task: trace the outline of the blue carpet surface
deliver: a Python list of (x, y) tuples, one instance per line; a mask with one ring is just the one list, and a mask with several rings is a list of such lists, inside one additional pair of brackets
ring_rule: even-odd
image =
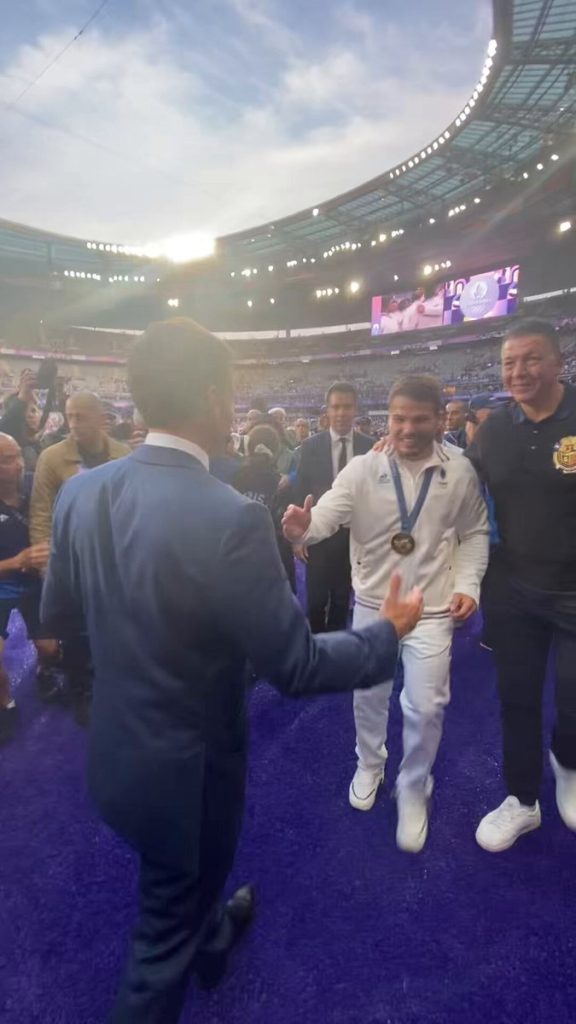
[[(182, 1024), (575, 1024), (576, 1015), (576, 839), (559, 820), (548, 767), (542, 794), (543, 827), (505, 854), (491, 857), (476, 846), (473, 833), (480, 816), (501, 801), (498, 711), (491, 660), (470, 632), (456, 638), (452, 698), (437, 768), (430, 842), (417, 858), (395, 850), (395, 806), (390, 793), (400, 754), (400, 718), (396, 691), (392, 719), (388, 781), (373, 811), (365, 815), (348, 808), (347, 789), (355, 765), (351, 698), (291, 702), (260, 684), (252, 696), (252, 752), (245, 826), (232, 885), (249, 879), (258, 885), (260, 908), (256, 926), (237, 955), (223, 988), (209, 995), (192, 991)], [(1, 810), (0, 903), (0, 1019), (3, 1024), (101, 1024), (111, 1001), (122, 965), (134, 909), (135, 863), (129, 851), (99, 822), (87, 798), (84, 773), (85, 736), (61, 709), (40, 707), (33, 688), (33, 652), (18, 624), (6, 654), (22, 716), (17, 741), (0, 751)]]

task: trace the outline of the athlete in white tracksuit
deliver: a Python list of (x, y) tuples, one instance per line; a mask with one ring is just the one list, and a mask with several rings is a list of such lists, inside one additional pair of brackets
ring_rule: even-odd
[[(425, 843), (428, 823), (427, 804), (432, 785), (431, 774), (442, 735), (444, 712), (450, 697), (450, 658), (454, 621), (468, 617), (478, 605), (480, 586), (488, 560), (488, 527), (486, 509), (474, 468), (460, 453), (452, 454), (433, 440), (442, 416), (439, 411), (413, 443), (396, 436), (396, 455), (373, 451), (350, 462), (311, 512), (311, 523), (301, 542), (308, 546), (329, 537), (344, 525), (350, 526), (352, 578), (355, 593), (354, 628), (361, 628), (375, 619), (393, 572), (401, 572), (405, 589), (417, 586), (424, 592), (425, 614), (416, 629), (400, 643), (405, 680), (401, 696), (403, 716), (403, 757), (397, 782), (399, 813), (398, 845), (416, 853)], [(359, 809), (371, 808), (385, 767), (389, 701), (394, 681), (388, 680), (369, 692), (355, 692), (354, 699), (358, 768), (350, 789), (350, 802)], [(394, 550), (390, 542), (403, 529), (392, 471), (392, 460), (396, 461), (408, 510), (414, 507), (429, 466), (431, 482), (420, 515), (410, 531), (415, 546), (412, 553), (404, 555)], [(418, 433), (418, 416), (427, 405), (392, 393), (390, 404), (390, 431), (394, 435), (394, 415), (408, 416), (408, 430)], [(289, 509), (286, 518), (288, 536), (297, 516), (301, 525), (304, 510)]]

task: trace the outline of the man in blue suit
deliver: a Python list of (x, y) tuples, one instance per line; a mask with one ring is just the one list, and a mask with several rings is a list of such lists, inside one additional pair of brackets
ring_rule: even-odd
[(95, 670), (89, 761), (90, 786), (103, 819), (140, 855), (140, 908), (127, 971), (108, 1024), (177, 1024), (192, 972), (205, 987), (216, 984), (224, 972), (229, 952), (253, 916), (254, 894), (248, 886), (223, 906), (221, 896), (233, 860), (242, 819), (246, 763), (245, 680), (249, 666), (291, 696), (365, 689), (394, 674), (398, 638), (415, 626), (423, 607), (419, 593), (399, 600), (399, 578), (382, 610), (382, 619), (363, 631), (314, 638), (286, 580), (268, 511), (218, 481), (208, 471), (208, 458), (229, 432), (233, 409), (230, 356), (224, 344), (193, 322), (180, 319), (152, 325), (137, 343), (128, 366), (133, 398), (150, 429), (146, 442), (126, 458), (72, 479), (61, 491), (55, 512), (52, 554), (43, 597), (43, 618), (60, 635), (87, 628)]
[[(341, 382), (332, 385), (326, 395), (328, 428), (304, 441), (299, 451), (299, 459), (295, 485), (295, 502), (301, 506), (310, 494), (315, 503), (330, 489), (335, 478), (354, 456), (366, 454), (373, 447), (373, 440), (353, 428), (358, 409), (357, 391), (351, 383)], [(312, 547), (305, 554), (301, 552), (307, 564), (306, 572), (308, 616), (313, 633), (345, 629), (348, 622), (351, 592), (350, 540), (349, 530), (343, 527), (331, 537)]]

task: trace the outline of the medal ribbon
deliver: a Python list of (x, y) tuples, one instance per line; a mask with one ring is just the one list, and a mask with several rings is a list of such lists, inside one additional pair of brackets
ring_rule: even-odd
[(399, 468), (393, 457), (389, 461), (392, 479), (396, 493), (400, 515), (402, 532), (411, 535), (421, 512), (428, 494), (434, 472), (435, 466), (428, 467), (424, 472), (424, 477), (414, 505), (409, 514)]

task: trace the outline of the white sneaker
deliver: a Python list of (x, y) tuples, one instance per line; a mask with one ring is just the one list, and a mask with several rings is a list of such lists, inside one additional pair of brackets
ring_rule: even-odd
[(350, 785), (349, 794), (349, 801), (352, 807), (358, 810), (365, 811), (370, 810), (373, 806), (377, 795), (378, 787), (382, 784), (384, 776), (384, 768), (376, 770), (368, 770), (358, 767)]
[(483, 849), (489, 852), (502, 852), (512, 847), (518, 838), (524, 834), (536, 829), (541, 826), (541, 814), (538, 800), (533, 807), (523, 806), (515, 796), (509, 796), (499, 807), (484, 817), (480, 823), (476, 832), (476, 840)]
[(423, 849), (428, 836), (429, 802), (433, 789), (433, 779), (429, 777), (424, 793), (407, 788), (397, 790), (398, 824), (396, 834), (397, 847), (405, 852), (418, 853)]
[(561, 766), (552, 752), (550, 752), (550, 761), (556, 780), (556, 799), (558, 810), (563, 821), (569, 829), (576, 831), (576, 771), (567, 769)]

